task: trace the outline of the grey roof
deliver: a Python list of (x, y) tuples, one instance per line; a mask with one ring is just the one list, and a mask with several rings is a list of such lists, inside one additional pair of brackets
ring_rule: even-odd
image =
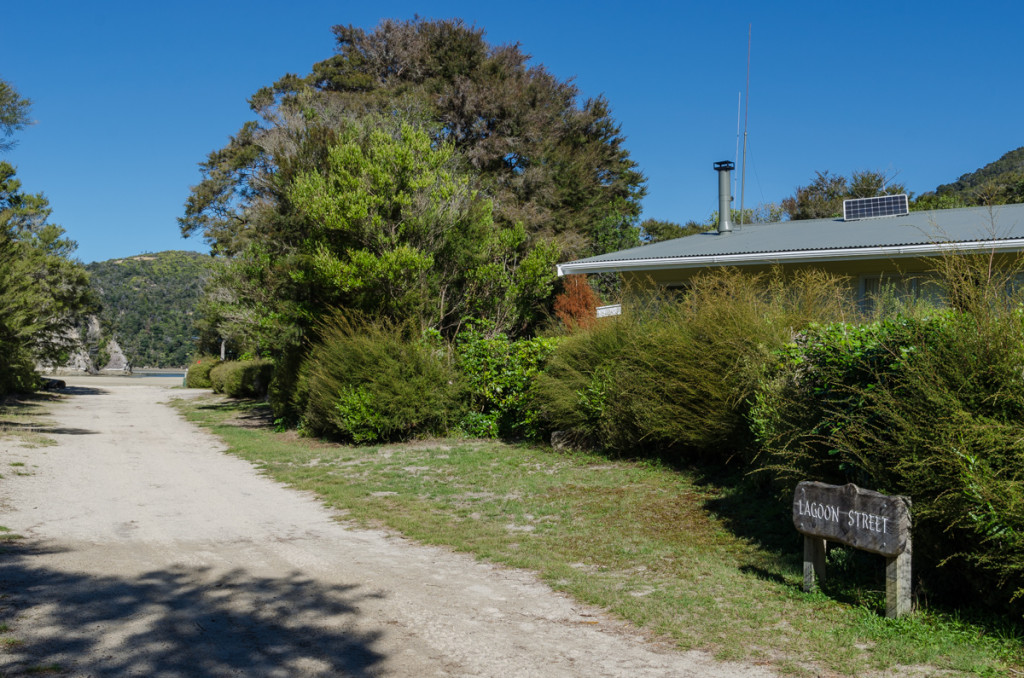
[(822, 261), (845, 259), (927, 255), (951, 248), (951, 243), (993, 247), (1002, 250), (1024, 250), (1024, 204), (992, 207), (979, 207), (913, 212), (905, 215), (846, 222), (841, 219), (806, 220), (744, 225), (727, 234), (712, 231), (566, 263), (559, 266), (559, 274), (692, 267), (714, 265), (766, 263), (791, 260)]

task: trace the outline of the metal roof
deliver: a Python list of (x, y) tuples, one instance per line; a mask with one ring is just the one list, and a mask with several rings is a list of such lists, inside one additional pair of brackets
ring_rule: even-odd
[(930, 255), (952, 249), (993, 249), (1007, 251), (1024, 251), (1024, 204), (991, 207), (978, 207), (912, 212), (906, 215), (847, 222), (840, 219), (803, 220), (735, 226), (732, 233), (721, 234), (713, 231), (565, 263), (558, 266), (559, 275), (616, 271), (639, 271), (672, 268), (690, 268), (721, 265), (743, 265), (799, 261), (816, 262), (858, 259), (879, 259)]

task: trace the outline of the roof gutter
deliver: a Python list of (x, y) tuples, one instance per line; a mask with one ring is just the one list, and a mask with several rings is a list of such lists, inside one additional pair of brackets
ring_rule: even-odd
[(736, 266), (783, 263), (808, 263), (929, 256), (949, 252), (966, 252), (986, 250), (1011, 252), (1024, 250), (1024, 237), (1004, 240), (989, 240), (911, 245), (773, 252), (615, 260), (569, 262), (557, 265), (558, 276), (581, 274), (616, 272), (641, 272), (655, 270), (687, 269), (717, 266)]

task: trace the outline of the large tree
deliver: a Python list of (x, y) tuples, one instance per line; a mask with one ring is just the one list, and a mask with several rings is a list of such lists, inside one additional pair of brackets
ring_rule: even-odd
[[(217, 252), (239, 253), (249, 239), (247, 210), (265, 197), (264, 173), (276, 171), (275, 158), (267, 152), (267, 141), (290, 115), (300, 114), (330, 130), (344, 120), (374, 115), (397, 117), (428, 130), (435, 142), (449, 143), (471, 172), (475, 187), (493, 201), (495, 222), (505, 226), (521, 223), (532, 243), (539, 237), (557, 243), (563, 257), (587, 256), (638, 244), (637, 220), (645, 181), (624, 147), (624, 139), (606, 101), (600, 97), (581, 100), (575, 85), (557, 79), (541, 66), (531, 66), (518, 45), (490, 46), (481, 31), (458, 20), (414, 21), (383, 21), (372, 33), (350, 26), (335, 26), (336, 55), (316, 64), (307, 76), (287, 75), (249, 100), (260, 119), (247, 124), (224, 148), (213, 153), (201, 167), (203, 181), (192, 190), (181, 225), (185, 235), (202, 234)], [(323, 145), (303, 162), (313, 162), (326, 151)]]
[(528, 334), (549, 312), (555, 260), (619, 250), (639, 243), (638, 218), (645, 180), (624, 148), (624, 139), (604, 98), (582, 99), (576, 87), (529, 63), (517, 45), (490, 46), (481, 31), (460, 21), (384, 21), (371, 33), (351, 26), (335, 26), (336, 54), (312, 66), (308, 76), (287, 75), (249, 99), (256, 117), (200, 165), (202, 180), (193, 188), (179, 222), (184, 236), (200, 235), (230, 263), (209, 288), (202, 333), (207, 339), (227, 338), (241, 351), (265, 352), (294, 367), (316, 335), (320, 320), (339, 309), (419, 324), (452, 336), (467, 317), (486, 318), (495, 332)]
[[(491, 201), (475, 190), (450, 144), (433, 142), (426, 132), (407, 123), (391, 124), (369, 118), (348, 122), (329, 132), (305, 129), (292, 142), (273, 147), (286, 157), (269, 156), (280, 169), (271, 177), (273, 200), (249, 211), (246, 237), (224, 271), (215, 279), (204, 309), (219, 333), (244, 349), (283, 355), (302, 345), (321, 319), (340, 309), (436, 329), (452, 335), (466, 317), (487, 317), (499, 331), (524, 332), (540, 311), (539, 304), (552, 293), (557, 249), (545, 240), (528, 246), (524, 226), (496, 224)], [(312, 161), (303, 149), (320, 142), (322, 133), (330, 136), (323, 155)]]

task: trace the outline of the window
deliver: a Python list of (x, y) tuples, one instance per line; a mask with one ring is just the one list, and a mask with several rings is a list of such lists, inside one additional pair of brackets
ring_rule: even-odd
[(867, 312), (874, 310), (879, 301), (886, 298), (903, 302), (922, 302), (937, 306), (944, 306), (947, 302), (946, 295), (935, 275), (928, 273), (918, 273), (909, 275), (893, 274), (867, 275), (861, 277), (859, 298), (863, 309)]

